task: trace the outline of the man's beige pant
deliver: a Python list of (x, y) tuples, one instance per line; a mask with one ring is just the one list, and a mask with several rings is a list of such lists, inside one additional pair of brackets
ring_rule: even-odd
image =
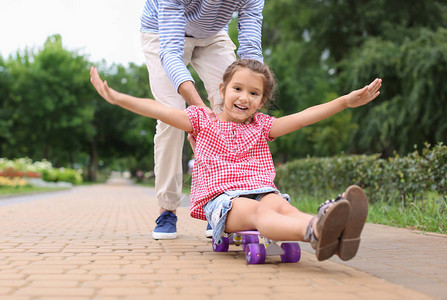
[[(176, 210), (180, 203), (183, 177), (182, 166), (182, 151), (185, 133), (158, 120), (154, 140), (155, 186), (156, 194), (160, 207), (167, 210)], [(236, 58), (234, 50), (236, 48), (226, 32), (222, 31), (213, 37), (205, 39), (185, 38), (184, 54), (183, 58), (185, 65), (191, 64), (203, 82), (213, 111), (217, 113), (221, 112), (222, 102), (219, 93), (219, 85), (222, 81), (222, 77), (225, 70)], [(166, 105), (182, 110), (186, 108), (185, 101), (168, 78), (160, 62), (159, 51), (160, 46), (158, 33), (141, 32), (141, 41), (149, 74), (150, 86), (154, 99)]]

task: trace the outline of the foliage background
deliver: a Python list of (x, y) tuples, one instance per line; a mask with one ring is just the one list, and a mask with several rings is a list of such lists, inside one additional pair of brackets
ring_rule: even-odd
[[(278, 81), (276, 100), (267, 112), (279, 117), (331, 99), (365, 85), (377, 77), (383, 78), (382, 95), (367, 107), (346, 111), (317, 124), (280, 138), (271, 145), (274, 160), (279, 164), (310, 155), (317, 157), (345, 154), (376, 154), (383, 158), (411, 153), (416, 145), (421, 150), (425, 142), (434, 145), (440, 142), (447, 143), (447, 87), (447, 5), (445, 1), (325, 0), (277, 0), (265, 2), (263, 30), (263, 43), (265, 62), (269, 64), (276, 74)], [(156, 122), (112, 106), (100, 99), (89, 83), (89, 67), (94, 63), (113, 88), (140, 97), (151, 97), (146, 67), (133, 64), (126, 66), (91, 61), (74, 51), (64, 48), (61, 35), (49, 36), (40, 49), (25, 49), (8, 58), (0, 57), (0, 157), (29, 157), (34, 160), (46, 159), (58, 167), (84, 168), (89, 180), (95, 180), (99, 171), (130, 169), (134, 173), (138, 170), (148, 171), (153, 168), (153, 138)], [(230, 35), (237, 45), (237, 19), (228, 26)], [(199, 91), (205, 100), (206, 95), (201, 82), (193, 71)], [(184, 163), (192, 156), (189, 148), (185, 146)]]

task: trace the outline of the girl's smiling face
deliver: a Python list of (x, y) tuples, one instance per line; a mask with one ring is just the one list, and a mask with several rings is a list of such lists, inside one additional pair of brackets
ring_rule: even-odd
[(224, 101), (223, 112), (218, 115), (219, 120), (226, 122), (247, 123), (251, 123), (251, 117), (265, 104), (264, 89), (264, 77), (262, 74), (256, 73), (247, 68), (240, 68), (235, 71), (231, 79), (225, 87), (222, 83), (220, 86), (220, 95)]

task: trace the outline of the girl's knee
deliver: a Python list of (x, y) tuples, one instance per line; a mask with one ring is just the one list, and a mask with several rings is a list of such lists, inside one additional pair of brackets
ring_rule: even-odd
[(233, 231), (246, 230), (248, 229), (242, 229), (246, 227), (254, 226), (257, 219), (258, 210), (259, 202), (246, 198), (239, 197), (235, 199), (234, 198), (232, 207), (228, 214), (226, 222), (226, 227)]

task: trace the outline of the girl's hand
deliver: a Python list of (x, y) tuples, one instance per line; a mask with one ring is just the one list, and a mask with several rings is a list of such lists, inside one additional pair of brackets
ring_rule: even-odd
[(117, 100), (119, 95), (119, 93), (108, 86), (106, 81), (102, 81), (100, 77), (96, 68), (92, 66), (90, 72), (90, 80), (92, 84), (99, 94), (107, 101), (112, 104), (117, 104)]
[(349, 94), (346, 97), (346, 102), (348, 107), (352, 108), (361, 106), (366, 104), (370, 102), (379, 96), (380, 92), (379, 91), (380, 88), (382, 83), (382, 79), (376, 78), (375, 80), (368, 85), (361, 89), (353, 91)]

